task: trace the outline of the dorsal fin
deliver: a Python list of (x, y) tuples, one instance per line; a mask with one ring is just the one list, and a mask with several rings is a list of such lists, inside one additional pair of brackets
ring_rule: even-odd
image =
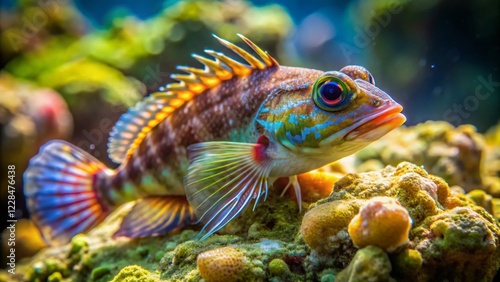
[(237, 35), (256, 52), (259, 59), (229, 41), (214, 36), (220, 43), (230, 49), (244, 59), (249, 65), (243, 64), (230, 58), (222, 53), (209, 50), (204, 51), (215, 59), (213, 60), (194, 54), (193, 57), (204, 65), (204, 69), (180, 66), (177, 68), (188, 74), (174, 74), (170, 77), (178, 81), (160, 88), (160, 92), (155, 93), (145, 98), (122, 115), (112, 130), (108, 142), (108, 154), (111, 160), (116, 163), (121, 163), (131, 155), (149, 132), (169, 115), (195, 96), (202, 93), (206, 90), (217, 86), (223, 82), (237, 76), (245, 76), (256, 70), (260, 70), (278, 66), (277, 61), (241, 34)]

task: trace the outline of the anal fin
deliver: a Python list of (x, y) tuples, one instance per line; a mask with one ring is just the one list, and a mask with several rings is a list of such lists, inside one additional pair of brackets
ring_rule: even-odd
[(195, 215), (185, 196), (155, 196), (153, 197), (141, 198), (124, 218), (118, 230), (113, 237), (123, 236), (133, 238), (139, 238), (158, 235), (167, 233), (177, 228), (191, 224), (195, 222)]

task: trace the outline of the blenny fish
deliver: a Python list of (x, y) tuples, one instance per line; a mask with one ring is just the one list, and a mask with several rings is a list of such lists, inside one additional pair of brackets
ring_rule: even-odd
[(111, 212), (124, 203), (136, 201), (135, 205), (124, 218), (115, 236), (146, 237), (165, 233), (188, 224), (204, 223), (200, 236), (204, 239), (225, 226), (253, 202), (254, 209), (262, 198), (266, 198), (273, 181), (280, 177), (289, 177), (289, 186), (294, 188), (300, 208), (301, 201), (300, 190), (296, 175), (313, 170), (356, 152), (405, 122), (402, 107), (383, 91), (376, 87), (374, 79), (368, 70), (359, 66), (347, 66), (337, 71), (321, 71), (312, 69), (280, 66), (275, 59), (244, 36), (238, 35), (258, 56), (253, 55), (230, 42), (213, 35), (220, 43), (244, 59), (244, 64), (220, 52), (204, 50), (211, 58), (193, 55), (205, 68), (177, 67), (186, 74), (171, 75), (176, 81), (143, 99), (121, 116), (111, 132), (108, 145), (108, 153), (111, 160), (121, 164), (116, 170), (110, 169), (80, 148), (61, 140), (48, 141), (31, 161), (24, 175), (26, 197), (30, 214), (46, 240), (53, 244), (65, 243), (77, 234), (86, 232), (104, 220)]

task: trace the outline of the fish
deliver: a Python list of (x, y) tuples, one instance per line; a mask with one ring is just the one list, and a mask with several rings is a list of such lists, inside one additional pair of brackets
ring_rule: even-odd
[(114, 236), (137, 238), (160, 235), (193, 224), (203, 224), (198, 239), (205, 239), (224, 227), (253, 203), (254, 210), (260, 201), (266, 199), (274, 181), (280, 177), (289, 177), (288, 187), (294, 190), (300, 210), (302, 201), (297, 175), (313, 170), (352, 154), (406, 122), (402, 106), (377, 86), (371, 73), (362, 66), (350, 65), (337, 70), (325, 71), (306, 68), (281, 66), (274, 58), (243, 35), (237, 34), (247, 46), (247, 50), (215, 35), (215, 39), (243, 59), (236, 60), (221, 52), (204, 50), (209, 56), (192, 55), (204, 68), (181, 66), (177, 69), (185, 73), (170, 75), (175, 81), (144, 98), (120, 117), (111, 131), (108, 143), (108, 154), (111, 160), (120, 166), (112, 170), (83, 150), (65, 141), (53, 140), (44, 144), (33, 158), (24, 174), (24, 190), (30, 215), (40, 230), (45, 240), (51, 244), (64, 244), (77, 234), (87, 232), (103, 221), (109, 214), (125, 203), (135, 201), (134, 207), (125, 216)]

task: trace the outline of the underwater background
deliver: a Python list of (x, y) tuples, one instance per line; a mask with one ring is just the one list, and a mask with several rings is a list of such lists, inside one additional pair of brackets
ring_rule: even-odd
[[(142, 97), (173, 81), (169, 77), (177, 65), (198, 66), (190, 54), (208, 49), (221, 50), (212, 34), (240, 43), (236, 33), (242, 33), (272, 55), (283, 65), (335, 71), (349, 64), (361, 65), (370, 70), (378, 85), (403, 106), (407, 127), (416, 126), (410, 133), (406, 127), (378, 145), (357, 155), (357, 163), (365, 165), (357, 172), (381, 169), (387, 164), (395, 166), (401, 161), (410, 161), (445, 179), (450, 187), (456, 185), (468, 192), (480, 187), (494, 197), (499, 198), (500, 150), (483, 151), (484, 142), (498, 149), (500, 113), (500, 2), (492, 0), (472, 1), (431, 0), (417, 1), (404, 0), (302, 1), (242, 1), (238, 0), (216, 1), (112, 1), (28, 0), (16, 1), (0, 0), (0, 99), (1, 199), (7, 199), (5, 168), (9, 165), (16, 165), (16, 219), (28, 218), (22, 191), (22, 174), (31, 158), (47, 140), (64, 139), (86, 150), (110, 167), (116, 167), (107, 156), (107, 138), (112, 127), (121, 114)], [(39, 240), (30, 239), (28, 244), (19, 247), (18, 256), (29, 256), (45, 245)], [(453, 143), (453, 137), (444, 137), (438, 132), (451, 132), (450, 136), (465, 134), (475, 137), (473, 146)], [(441, 159), (455, 148), (464, 152), (456, 169)], [(31, 223), (27, 221), (22, 223), (18, 237), (29, 236), (35, 232)], [(442, 152), (439, 158), (422, 153), (432, 149)], [(482, 155), (493, 166), (484, 169)], [(298, 263), (290, 256), (287, 268)], [(415, 139), (399, 141), (413, 134), (419, 135)], [(281, 249), (301, 253), (289, 245)], [(448, 123), (420, 124), (427, 121), (444, 121)], [(400, 148), (391, 152), (383, 151), (385, 147)], [(112, 276), (107, 272), (101, 276), (109, 280)], [(474, 127), (454, 128), (468, 123)], [(2, 231), (8, 225), (1, 222)], [(402, 148), (411, 148), (402, 154)]]

